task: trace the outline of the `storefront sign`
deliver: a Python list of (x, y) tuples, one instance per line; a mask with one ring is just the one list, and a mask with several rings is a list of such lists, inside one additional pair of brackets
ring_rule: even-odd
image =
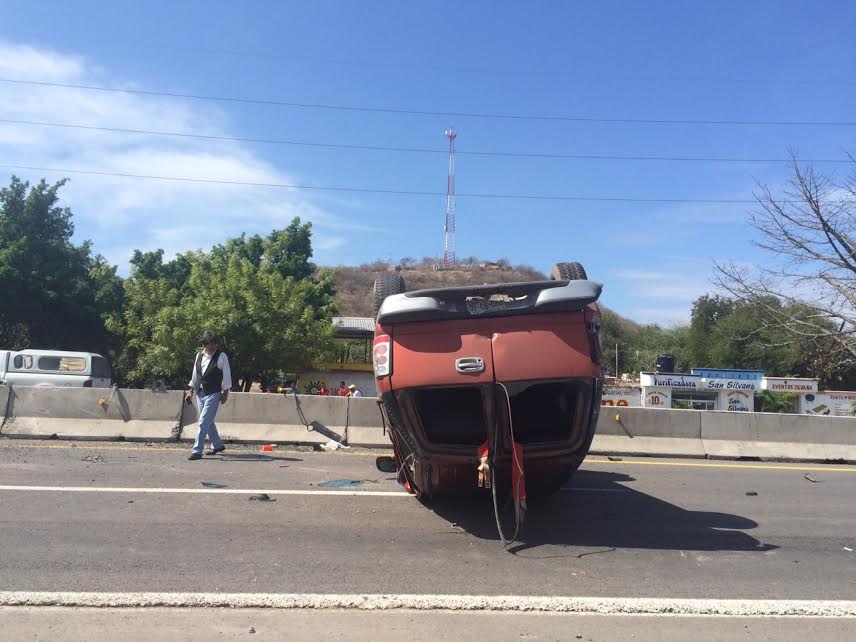
[(731, 412), (754, 412), (754, 393), (741, 390), (733, 390), (725, 393), (725, 410)]
[(701, 389), (718, 390), (738, 390), (754, 392), (759, 389), (759, 382), (750, 380), (722, 379), (707, 378), (703, 380)]
[(809, 393), (818, 391), (818, 383), (816, 379), (790, 378), (791, 379), (781, 378), (773, 378), (765, 377), (762, 381), (761, 388), (773, 392), (784, 392)]
[(670, 390), (662, 389), (657, 390), (649, 390), (645, 391), (643, 399), (643, 406), (647, 408), (664, 409), (671, 409), (672, 402)]
[(614, 386), (604, 386), (602, 395), (601, 406), (634, 407), (641, 407), (641, 391), (639, 388)]
[(701, 387), (703, 377), (685, 374), (640, 373), (640, 380), (643, 388), (651, 388), (649, 387), (680, 389), (697, 389)]
[(856, 415), (856, 392), (844, 391), (826, 391), (816, 394), (805, 394), (802, 411), (804, 414), (826, 416), (842, 416), (851, 417)]

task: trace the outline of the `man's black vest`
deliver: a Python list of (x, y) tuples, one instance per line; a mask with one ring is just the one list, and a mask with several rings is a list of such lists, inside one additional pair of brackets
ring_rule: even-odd
[(212, 356), (203, 374), (201, 365), (203, 353), (201, 352), (197, 354), (195, 366), (197, 374), (201, 383), (201, 394), (206, 396), (215, 393), (222, 392), (223, 372), (217, 365), (221, 351), (217, 350)]

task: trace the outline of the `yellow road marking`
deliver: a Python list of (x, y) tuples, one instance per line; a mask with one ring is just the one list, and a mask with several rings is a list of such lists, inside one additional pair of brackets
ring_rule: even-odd
[(751, 469), (807, 471), (840, 472), (856, 473), (856, 465), (849, 468), (838, 468), (830, 466), (805, 466), (785, 465), (743, 464), (700, 462), (673, 462), (669, 461), (625, 460), (618, 461), (595, 459), (586, 459), (584, 463), (604, 464), (665, 466), (682, 467), (725, 468)]
[[(137, 446), (105, 445), (96, 441), (77, 441), (70, 443), (42, 444), (16, 443), (16, 440), (5, 441), (0, 444), (0, 448), (56, 449), (93, 449), (138, 452), (142, 451), (171, 452), (189, 452), (190, 444), (184, 447), (155, 445), (151, 446), (145, 446), (141, 444)], [(307, 451), (283, 448), (277, 448), (272, 451), (265, 451), (257, 450), (245, 446), (230, 448), (225, 454), (226, 458), (230, 453), (247, 453), (274, 456), (278, 454), (291, 454), (310, 455), (331, 454), (324, 451)], [(392, 456), (392, 451), (362, 452), (351, 452), (338, 450), (331, 453), (336, 455), (365, 457)]]
[[(841, 472), (856, 473), (856, 466), (844, 467), (773, 464), (758, 464), (703, 462), (681, 462), (633, 459), (611, 460), (586, 458), (584, 463), (594, 464), (641, 465), (673, 467), (721, 468), (730, 469), (748, 469), (814, 472)], [(0, 444), (0, 448), (61, 449), (82, 448), (123, 451), (188, 452), (188, 446), (137, 446), (109, 445), (94, 441), (78, 441), (71, 443), (36, 444), (26, 443), (19, 443), (15, 440), (3, 440)], [(277, 447), (274, 451), (266, 452), (257, 451), (262, 455), (290, 454), (311, 455), (327, 454), (323, 451), (307, 451)], [(337, 450), (333, 455), (364, 457), (392, 456), (392, 451), (352, 452)], [(232, 448), (230, 452), (251, 453), (258, 452), (251, 448)]]

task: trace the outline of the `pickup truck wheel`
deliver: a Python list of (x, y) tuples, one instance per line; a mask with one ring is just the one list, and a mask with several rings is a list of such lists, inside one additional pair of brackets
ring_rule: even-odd
[(374, 282), (372, 294), (373, 306), (373, 313), (376, 316), (384, 300), (389, 296), (406, 292), (406, 286), (403, 277), (397, 273), (385, 273), (377, 277)]
[(554, 265), (551, 270), (551, 280), (587, 280), (587, 275), (585, 270), (579, 262), (562, 262)]

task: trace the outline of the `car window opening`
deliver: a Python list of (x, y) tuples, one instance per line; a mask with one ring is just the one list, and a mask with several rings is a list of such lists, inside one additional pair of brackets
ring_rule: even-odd
[(589, 399), (591, 386), (587, 382), (573, 381), (555, 382), (519, 382), (506, 384), (510, 395), (514, 432), (517, 442), (524, 444), (564, 441), (569, 439), (578, 423), (582, 431), (587, 412), (579, 413), (581, 400)]
[(438, 444), (478, 446), (488, 438), (484, 417), (483, 399), (480, 389), (473, 387), (450, 387), (412, 390), (413, 400), (428, 441)]

